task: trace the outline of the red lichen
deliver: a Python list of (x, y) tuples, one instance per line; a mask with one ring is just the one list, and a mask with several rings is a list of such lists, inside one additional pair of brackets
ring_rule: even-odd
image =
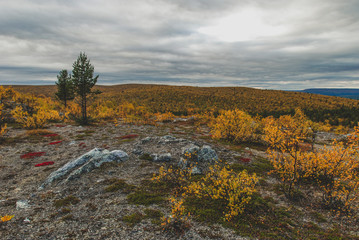
[(55, 145), (61, 143), (63, 141), (57, 141), (49, 143), (51, 145)]
[(118, 137), (120, 139), (131, 139), (139, 137), (139, 135), (137, 134), (128, 134), (130, 135), (126, 135)]
[(47, 161), (49, 162), (45, 162), (38, 164), (36, 164), (35, 167), (44, 166), (48, 165), (52, 165), (55, 163), (52, 161)]
[(42, 137), (55, 137), (59, 135), (55, 133), (53, 134), (42, 135), (44, 136)]
[(35, 157), (43, 156), (45, 153), (46, 152), (29, 152), (31, 153), (27, 153), (20, 156), (20, 158), (25, 159), (31, 159)]
[(240, 161), (244, 163), (248, 163), (252, 160), (250, 158), (246, 158), (242, 157), (241, 156)]

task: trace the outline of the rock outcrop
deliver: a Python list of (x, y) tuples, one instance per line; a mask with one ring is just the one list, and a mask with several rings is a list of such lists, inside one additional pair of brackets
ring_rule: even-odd
[(200, 148), (200, 147), (193, 144), (183, 147), (182, 152), (183, 156), (178, 163), (179, 167), (184, 168), (193, 167), (192, 172), (194, 174), (200, 174), (211, 165), (217, 162), (218, 160), (218, 156), (215, 150), (210, 147), (211, 146), (205, 145)]
[(51, 173), (45, 181), (39, 188), (42, 189), (56, 180), (65, 179), (65, 182), (77, 178), (81, 175), (89, 172), (96, 168), (100, 167), (103, 163), (110, 162), (116, 162), (121, 163), (119, 162), (127, 161), (129, 157), (126, 152), (119, 150), (109, 151), (105, 149), (95, 148), (76, 159), (67, 163), (62, 167), (55, 171)]

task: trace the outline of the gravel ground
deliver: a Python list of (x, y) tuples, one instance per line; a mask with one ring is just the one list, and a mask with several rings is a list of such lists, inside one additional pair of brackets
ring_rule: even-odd
[[(64, 126), (52, 126), (46, 129), (60, 136), (54, 137), (27, 138), (25, 130), (9, 128), (8, 137), (14, 141), (0, 145), (0, 215), (16, 215), (13, 219), (5, 223), (0, 224), (0, 234), (3, 239), (170, 239), (243, 239), (232, 231), (221, 226), (208, 226), (192, 221), (190, 230), (179, 236), (174, 234), (163, 231), (159, 225), (152, 223), (150, 219), (145, 219), (133, 226), (123, 221), (122, 217), (136, 212), (143, 213), (145, 208), (158, 209), (168, 216), (170, 207), (154, 205), (148, 207), (132, 205), (128, 203), (125, 193), (120, 191), (112, 192), (104, 191), (106, 180), (116, 177), (136, 186), (140, 185), (142, 180), (150, 178), (159, 168), (163, 164), (139, 159), (139, 155), (132, 153), (135, 149), (140, 149), (144, 152), (160, 154), (165, 153), (171, 153), (173, 162), (179, 161), (182, 148), (191, 143), (202, 145), (209, 144), (215, 149), (221, 159), (230, 159), (234, 153), (211, 142), (206, 143), (191, 127), (176, 125), (145, 126), (104, 124), (99, 126), (85, 127), (68, 125)], [(125, 151), (129, 156), (129, 160), (120, 164), (108, 164), (65, 184), (57, 182), (39, 191), (39, 187), (51, 173), (73, 159), (77, 158), (95, 147), (113, 150), (117, 149)], [(62, 199), (72, 195), (79, 199), (79, 203), (62, 208), (57, 208), (53, 205), (55, 200)], [(160, 137), (170, 134), (183, 141), (158, 144)], [(23, 159), (19, 156), (30, 152), (45, 152), (45, 155), (29, 159)], [(135, 134), (139, 136), (132, 139), (121, 139), (121, 135)], [(53, 165), (37, 167), (34, 165), (53, 160)], [(152, 137), (151, 141), (142, 144), (141, 138)], [(51, 145), (48, 143), (57, 141), (63, 142)]]

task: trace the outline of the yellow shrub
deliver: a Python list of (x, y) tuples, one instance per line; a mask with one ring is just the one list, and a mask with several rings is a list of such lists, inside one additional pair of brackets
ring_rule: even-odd
[(48, 121), (52, 121), (61, 119), (58, 112), (54, 110), (48, 110), (38, 109), (35, 113), (30, 115), (30, 114), (22, 109), (22, 107), (18, 106), (12, 112), (13, 117), (15, 118), (16, 122), (20, 123), (24, 128), (31, 129), (43, 128)]
[(156, 113), (155, 116), (157, 121), (162, 122), (169, 122), (173, 121), (175, 116), (174, 114), (170, 112), (165, 112), (167, 113)]
[(223, 213), (226, 221), (230, 221), (234, 217), (240, 214), (242, 214), (251, 199), (252, 194), (256, 191), (255, 186), (258, 181), (256, 174), (250, 175), (245, 171), (238, 173), (236, 173), (224, 166), (215, 165), (210, 167), (209, 171), (201, 181), (191, 183), (186, 189), (185, 195), (191, 195), (197, 198), (203, 198), (208, 197), (212, 199), (220, 199), (226, 202), (227, 208), (226, 212)]
[(2, 116), (3, 104), (0, 104), (0, 137), (6, 133), (7, 126), (6, 124), (2, 124), (3, 118), (2, 120)]
[(191, 176), (191, 169), (174, 169), (171, 167), (167, 169), (161, 167), (159, 174), (154, 176), (152, 180), (166, 183), (173, 182), (177, 188), (174, 192), (175, 196), (170, 197), (172, 209), (172, 214), (169, 218), (165, 218), (163, 224), (166, 225), (180, 222), (186, 220), (189, 214), (189, 211), (185, 209), (184, 204), (188, 197), (201, 199), (208, 198), (215, 200), (220, 199), (223, 203), (224, 201), (227, 209), (223, 213), (225, 221), (229, 221), (234, 217), (242, 213), (251, 199), (252, 194), (256, 191), (255, 186), (258, 181), (256, 174), (250, 175), (245, 171), (239, 173), (235, 173), (226, 166), (215, 165), (210, 167), (206, 175), (199, 181), (193, 182)]
[(236, 109), (232, 110), (225, 111), (215, 119), (213, 123), (211, 124), (213, 137), (218, 139), (223, 138), (221, 139), (226, 139), (237, 142), (242, 142), (254, 140), (258, 138), (258, 136), (256, 133), (260, 125), (249, 115), (241, 110)]
[(6, 215), (0, 218), (1, 222), (6, 222), (11, 220), (14, 216), (15, 215)]
[(88, 112), (91, 117), (97, 119), (111, 120), (116, 118), (118, 114), (114, 109), (105, 105), (94, 105), (89, 108)]
[(306, 177), (310, 177), (319, 186), (322, 193), (322, 199), (325, 205), (333, 207), (337, 207), (338, 203), (342, 204), (341, 208), (349, 209), (350, 208), (358, 208), (358, 206), (353, 203), (359, 198), (359, 177), (358, 144), (359, 129), (357, 127), (355, 131), (348, 140), (348, 143), (334, 141), (331, 146), (326, 146), (313, 154), (305, 160), (303, 169)]
[(265, 135), (265, 139), (270, 146), (268, 150), (268, 156), (274, 168), (274, 172), (279, 176), (284, 185), (283, 189), (289, 197), (293, 197), (294, 187), (299, 188), (302, 181), (307, 181), (318, 187), (325, 205), (332, 207), (339, 207), (347, 209), (351, 207), (357, 207), (353, 203), (359, 198), (359, 171), (358, 150), (359, 142), (358, 138), (359, 134), (359, 128), (355, 127), (355, 132), (351, 134), (346, 143), (334, 141), (331, 146), (326, 146), (315, 151), (303, 151), (301, 146), (307, 138), (311, 130), (307, 126), (304, 115), (297, 114), (293, 117), (287, 116), (283, 116), (277, 120), (273, 118), (266, 118)]

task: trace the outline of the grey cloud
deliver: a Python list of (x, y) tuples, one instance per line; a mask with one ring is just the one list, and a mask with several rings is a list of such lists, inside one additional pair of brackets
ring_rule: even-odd
[[(0, 2), (0, 55), (0, 85), (10, 81), (14, 84), (36, 84), (54, 82), (59, 71), (64, 68), (70, 70), (80, 51), (86, 52), (100, 77), (99, 83), (108, 84), (143, 82), (148, 83), (186, 84), (204, 86), (241, 85), (250, 87), (290, 89), (339, 86), (344, 80), (351, 87), (359, 87), (359, 49), (357, 42), (359, 35), (359, 4), (354, 0), (342, 2), (334, 0), (328, 1), (286, 1), (282, 0), (270, 1), (201, 0), (197, 1), (184, 0), (168, 1), (160, 0), (138, 1), (101, 1), (97, 0), (87, 1), (34, 1), (15, 0)], [(207, 26), (219, 19), (246, 7), (259, 8), (271, 24), (282, 24), (290, 29), (278, 37), (263, 37), (252, 41), (230, 42), (223, 42), (198, 32), (199, 28)], [(293, 16), (286, 16), (286, 10), (294, 12)], [(271, 18), (280, 14), (284, 17)], [(248, 22), (249, 29), (252, 23)]]

